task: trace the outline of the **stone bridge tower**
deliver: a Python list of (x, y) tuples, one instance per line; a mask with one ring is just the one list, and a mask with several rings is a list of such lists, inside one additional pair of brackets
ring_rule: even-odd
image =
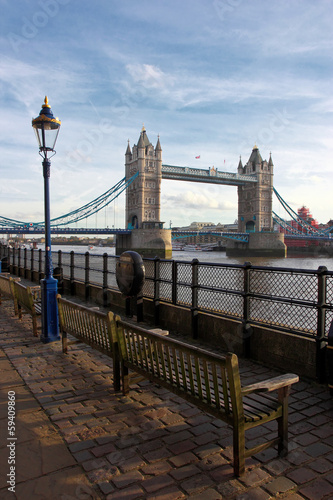
[(273, 162), (270, 154), (269, 161), (263, 160), (257, 146), (255, 145), (248, 161), (243, 167), (241, 159), (238, 166), (238, 174), (252, 175), (257, 179), (257, 183), (248, 183), (238, 187), (238, 230), (241, 232), (250, 232), (273, 231), (272, 208), (273, 184)]
[(131, 149), (129, 143), (125, 155), (125, 175), (127, 180), (137, 173), (137, 176), (126, 191), (126, 227), (132, 230), (130, 235), (117, 235), (116, 250), (117, 256), (127, 250), (134, 250), (146, 257), (158, 257), (168, 259), (172, 257), (171, 229), (163, 229), (163, 224), (160, 220), (160, 203), (162, 172), (162, 151), (159, 138), (155, 147), (151, 144), (143, 127), (137, 144)]
[(160, 220), (160, 201), (162, 170), (162, 152), (159, 137), (155, 149), (148, 139), (145, 128), (143, 126), (141, 132), (137, 145), (133, 145), (132, 152), (129, 143), (125, 156), (125, 169), (126, 181), (138, 171), (138, 176), (126, 190), (126, 227), (133, 229), (153, 228), (156, 227), (162, 228), (163, 224)]

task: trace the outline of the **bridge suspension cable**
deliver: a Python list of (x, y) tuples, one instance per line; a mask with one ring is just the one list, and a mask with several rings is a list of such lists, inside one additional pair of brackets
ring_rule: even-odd
[[(55, 227), (62, 226), (77, 222), (87, 218), (95, 214), (104, 208), (117, 198), (135, 179), (140, 174), (137, 172), (131, 177), (127, 181), (125, 177), (107, 191), (95, 199), (79, 208), (61, 216), (51, 219), (51, 227)], [(0, 226), (19, 228), (26, 226), (44, 226), (44, 222), (37, 222), (33, 223), (20, 221), (0, 216)]]
[[(303, 228), (308, 232), (319, 235), (324, 232), (314, 227), (308, 222), (300, 217), (300, 215), (295, 212), (283, 199), (281, 195), (277, 192), (275, 188), (272, 188), (278, 200), (289, 215), (297, 224)], [(273, 215), (276, 217), (275, 221), (280, 225), (289, 231), (295, 234), (302, 234), (302, 231), (300, 231), (296, 228), (280, 217), (273, 211)]]

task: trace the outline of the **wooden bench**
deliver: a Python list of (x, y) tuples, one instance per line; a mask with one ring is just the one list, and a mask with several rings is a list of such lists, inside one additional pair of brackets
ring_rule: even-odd
[(1, 305), (3, 297), (6, 299), (10, 300), (10, 299), (14, 301), (14, 306), (15, 314), (18, 314), (18, 308), (17, 303), (14, 292), (14, 281), (20, 281), (20, 278), (15, 278), (11, 277), (9, 273), (0, 273), (0, 305)]
[(39, 326), (37, 318), (41, 315), (41, 290), (40, 286), (25, 286), (20, 282), (14, 281), (14, 295), (17, 302), (19, 319), (22, 319), (22, 310), (27, 313), (31, 315), (32, 319), (33, 327), (33, 332), (34, 336), (38, 336), (38, 330), (42, 328)]
[[(130, 384), (129, 369), (133, 370), (190, 402), (203, 410), (233, 426), (233, 442), (234, 472), (237, 477), (245, 472), (245, 458), (256, 454), (277, 444), (279, 456), (285, 456), (288, 452), (288, 397), (291, 385), (299, 381), (299, 377), (294, 374), (287, 374), (257, 383), (242, 387), (241, 383), (237, 355), (229, 353), (225, 356), (218, 355), (180, 341), (156, 334), (117, 319), (117, 338), (120, 358), (122, 389), (124, 394), (128, 393)], [(245, 449), (245, 430), (277, 419), (278, 433), (277, 437), (249, 449)], [(270, 394), (273, 390), (278, 392), (275, 398)]]
[[(113, 371), (115, 387), (119, 390), (120, 386), (120, 375), (119, 356), (115, 356), (116, 329), (115, 315), (111, 312), (105, 313), (99, 311), (94, 308), (89, 308), (75, 303), (63, 298), (58, 293), (57, 298), (59, 318), (59, 326), (62, 337), (62, 348), (64, 353), (68, 354), (68, 346), (81, 342), (85, 343), (113, 358)], [(74, 341), (68, 341), (68, 334), (76, 338)]]
[[(237, 355), (233, 354), (222, 356), (137, 326), (124, 321), (110, 312), (106, 314), (74, 303), (62, 298), (58, 295), (59, 322), (63, 340), (63, 351), (67, 353), (67, 333), (113, 357), (114, 388), (117, 392), (122, 387), (123, 394), (128, 394), (131, 383), (139, 381), (131, 376), (130, 369), (140, 376), (160, 385), (232, 426), (233, 434), (234, 472), (238, 477), (245, 472), (245, 458), (256, 454), (269, 447), (277, 445), (279, 456), (285, 456), (288, 451), (288, 395), (292, 384), (298, 382), (299, 377), (291, 373), (261, 382), (242, 387), (239, 372)], [(249, 449), (245, 449), (245, 431), (273, 420), (277, 420), (278, 434), (276, 438)], [(269, 394), (277, 390), (277, 398)]]

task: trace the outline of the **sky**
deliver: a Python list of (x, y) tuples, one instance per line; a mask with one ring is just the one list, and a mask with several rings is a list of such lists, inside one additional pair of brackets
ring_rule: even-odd
[[(25, 222), (43, 221), (44, 216), (42, 167), (31, 119), (38, 116), (46, 94), (54, 114), (62, 123), (51, 168), (51, 217), (58, 217), (85, 204), (102, 194), (124, 177), (124, 158), (128, 139), (131, 147), (137, 143), (144, 123), (149, 140), (155, 145), (160, 135), (163, 163), (202, 168), (215, 167), (222, 171), (236, 172), (240, 156), (245, 165), (256, 143), (263, 158), (268, 160), (271, 152), (274, 165), (274, 187), (294, 211), (305, 205), (319, 222), (325, 223), (333, 217), (333, 124), (333, 70), (333, 0), (151, 0), (0, 0), (0, 215)], [(193, 222), (233, 223), (237, 217), (237, 187), (162, 180), (161, 217), (166, 227), (185, 226)], [(82, 224), (91, 227), (125, 227), (125, 198), (123, 194), (103, 212)], [(272, 208), (282, 217), (288, 216), (275, 200)]]

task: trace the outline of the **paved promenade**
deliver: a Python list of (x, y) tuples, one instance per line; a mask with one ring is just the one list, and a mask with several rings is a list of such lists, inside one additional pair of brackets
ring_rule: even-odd
[[(243, 477), (235, 479), (231, 465), (232, 449), (232, 429), (162, 388), (147, 382), (133, 388), (128, 396), (113, 392), (111, 359), (83, 344), (72, 346), (68, 355), (62, 355), (60, 342), (45, 345), (32, 335), (31, 320), (27, 315), (21, 322), (15, 317), (11, 300), (0, 305), (0, 361), (1, 371), (0, 430), (0, 498), (24, 500), (125, 499), (147, 499), (170, 500), (185, 498), (196, 500), (234, 499), (243, 500), (278, 498), (299, 499), (333, 499), (333, 401), (326, 387), (303, 381), (295, 385), (290, 400), (290, 452), (287, 458), (279, 460), (275, 450), (267, 450), (246, 461), (247, 471)], [(241, 360), (242, 381), (248, 383), (278, 374), (247, 360)], [(8, 428), (8, 395), (15, 394), (16, 402), (15, 436), (10, 438)], [(253, 445), (259, 438), (272, 435), (273, 423), (248, 431), (247, 436)], [(15, 463), (15, 494), (8, 490), (10, 477), (10, 459)]]

